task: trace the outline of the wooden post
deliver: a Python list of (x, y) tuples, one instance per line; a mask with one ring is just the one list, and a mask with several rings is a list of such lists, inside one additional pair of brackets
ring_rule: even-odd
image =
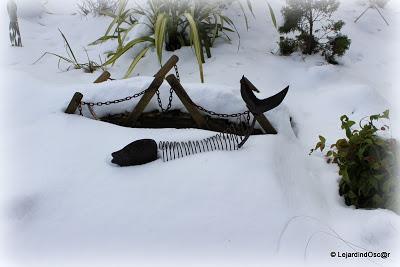
[(134, 125), (156, 92), (162, 84), (165, 76), (173, 67), (178, 62), (179, 58), (174, 54), (160, 69), (154, 76), (155, 78), (149, 86), (146, 92), (142, 97), (138, 103), (133, 109), (126, 120), (124, 125), (129, 126)]
[(276, 130), (271, 124), (264, 114), (259, 115), (255, 116), (257, 121), (265, 132), (265, 134), (277, 134), (277, 132)]
[(145, 93), (137, 104), (129, 115), (126, 121), (125, 125), (128, 126), (134, 125), (154, 95), (161, 85), (163, 83), (164, 79), (163, 77), (156, 77), (150, 85)]
[(76, 110), (80, 104), (83, 97), (83, 94), (79, 92), (75, 92), (75, 93), (70, 102), (66, 110), (65, 109), (65, 113), (70, 114), (74, 114)]
[(176, 55), (172, 55), (170, 58), (160, 69), (154, 76), (155, 77), (162, 77), (164, 78), (169, 71), (176, 65), (179, 60), (179, 59)]
[(95, 83), (101, 83), (107, 81), (111, 76), (111, 75), (108, 71), (104, 71), (94, 82)]
[[(79, 106), (83, 97), (83, 94), (79, 92), (76, 92), (73, 96), (66, 110), (65, 109), (65, 113), (70, 114), (74, 114), (76, 110)], [(106, 81), (111, 75), (108, 71), (104, 71), (96, 80), (94, 83), (100, 83)], [(95, 114), (94, 113), (93, 109), (89, 109), (95, 119), (97, 119)]]
[(196, 123), (198, 127), (203, 129), (207, 129), (207, 123), (205, 119), (200, 113), (197, 108), (193, 105), (193, 102), (184, 89), (176, 77), (172, 74), (170, 74), (170, 75), (166, 77), (167, 83), (168, 82), (175, 92)]

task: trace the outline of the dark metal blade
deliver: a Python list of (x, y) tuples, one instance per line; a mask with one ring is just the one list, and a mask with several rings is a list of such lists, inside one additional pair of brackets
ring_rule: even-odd
[(273, 109), (280, 105), (286, 96), (288, 92), (289, 86), (284, 89), (278, 93), (272, 96), (265, 99), (259, 99), (255, 96), (253, 87), (255, 86), (244, 76), (241, 80), (241, 93), (242, 97), (250, 111), (254, 114), (261, 114), (265, 112)]

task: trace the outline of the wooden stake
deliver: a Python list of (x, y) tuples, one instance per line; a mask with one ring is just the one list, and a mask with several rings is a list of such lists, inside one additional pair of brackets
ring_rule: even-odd
[(269, 121), (264, 114), (259, 115), (255, 116), (257, 121), (265, 132), (265, 134), (277, 134), (277, 132), (276, 130)]
[(146, 92), (137, 104), (129, 115), (127, 119), (125, 124), (126, 126), (130, 126), (134, 125), (154, 95), (161, 85), (163, 83), (164, 79), (163, 77), (156, 77), (158, 78), (154, 78), (153, 82), (151, 83)]
[(179, 60), (178, 56), (174, 55), (173, 54), (170, 58), (160, 69), (154, 76), (155, 77), (162, 77), (164, 78), (169, 71), (176, 65)]
[(200, 113), (197, 108), (193, 105), (193, 102), (184, 89), (178, 80), (175, 76), (175, 75), (172, 74), (168, 76), (167, 75), (166, 79), (169, 84), (183, 104), (188, 111), (199, 128), (206, 129), (208, 128), (207, 123), (205, 119)]
[(75, 92), (75, 93), (72, 98), (66, 110), (65, 109), (65, 113), (70, 114), (74, 114), (76, 110), (80, 104), (83, 97), (83, 94), (79, 92)]
[(111, 76), (111, 75), (108, 71), (104, 71), (94, 82), (95, 83), (101, 83), (107, 81)]

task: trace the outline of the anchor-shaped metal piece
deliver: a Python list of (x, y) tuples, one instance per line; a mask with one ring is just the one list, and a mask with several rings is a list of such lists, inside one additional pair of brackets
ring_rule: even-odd
[(257, 88), (244, 76), (243, 76), (240, 82), (241, 86), (241, 94), (242, 98), (246, 104), (249, 109), (249, 111), (255, 115), (259, 115), (275, 108), (281, 104), (285, 97), (288, 91), (289, 85), (284, 89), (278, 93), (270, 97), (263, 99), (259, 99), (255, 96), (254, 91), (259, 92)]
[(249, 110), (254, 116), (252, 122), (248, 131), (245, 137), (238, 146), (240, 148), (242, 147), (252, 133), (254, 129), (256, 120), (256, 116), (264, 113), (275, 108), (281, 104), (289, 90), (289, 85), (284, 89), (278, 93), (270, 97), (264, 99), (260, 99), (255, 96), (254, 92), (260, 92), (244, 75), (240, 81), (241, 87), (241, 95)]

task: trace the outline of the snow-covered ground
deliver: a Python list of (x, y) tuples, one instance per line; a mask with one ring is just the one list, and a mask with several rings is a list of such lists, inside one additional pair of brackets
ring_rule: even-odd
[[(91, 84), (101, 72), (89, 74), (79, 70), (62, 71), (57, 68), (57, 59), (50, 56), (32, 65), (45, 51), (66, 54), (58, 28), (66, 35), (78, 58), (85, 60), (84, 46), (94, 61), (113, 45), (86, 46), (103, 34), (111, 19), (103, 17), (82, 17), (76, 13), (75, 1), (49, 0), (42, 10), (38, 0), (19, 0), (20, 26), (24, 48), (8, 47), (8, 18), (5, 8), (1, 9), (2, 46), (1, 79), (1, 208), (4, 266), (68, 266), (73, 265), (92, 266), (153, 265), (192, 266), (197, 264), (250, 266), (271, 264), (348, 265), (396, 266), (400, 260), (398, 245), (400, 225), (400, 217), (389, 210), (358, 210), (345, 206), (337, 191), (339, 177), (335, 166), (326, 164), (321, 154), (307, 155), (320, 133), (332, 142), (342, 136), (339, 117), (345, 113), (356, 119), (391, 108), (392, 137), (399, 137), (399, 108), (397, 104), (399, 28), (400, 5), (393, 0), (383, 12), (391, 24), (388, 28), (374, 10), (369, 10), (357, 24), (352, 22), (364, 9), (360, 1), (343, 1), (336, 15), (347, 23), (343, 30), (352, 40), (351, 48), (338, 66), (328, 65), (318, 56), (304, 58), (300, 55), (281, 57), (276, 55), (278, 34), (271, 24), (265, 1), (253, 1), (256, 19), (249, 16), (250, 28), (247, 33), (240, 13), (231, 12), (241, 34), (240, 50), (237, 50), (238, 38), (232, 33), (232, 45), (220, 40), (204, 66), (206, 83), (200, 85), (196, 62), (190, 47), (176, 51), (182, 83), (196, 102), (216, 111), (235, 112), (244, 110), (239, 91), (239, 80), (244, 74), (261, 90), (260, 97), (270, 96), (290, 84), (289, 94), (280, 108), (267, 114), (280, 134), (252, 137), (242, 150), (233, 152), (208, 152), (165, 163), (160, 160), (141, 166), (120, 168), (110, 163), (112, 152), (139, 138), (151, 138), (158, 140), (190, 140), (211, 136), (212, 132), (190, 129), (139, 129), (125, 128), (75, 115), (67, 115), (62, 112), (75, 91), (84, 92), (84, 100), (107, 100), (126, 96), (144, 89), (159, 66), (154, 51), (140, 62), (132, 79), (112, 81), (97, 85)], [(388, 259), (351, 259), (331, 258), (330, 251), (341, 252), (387, 251), (391, 253)], [(109, 70), (114, 78), (121, 79), (132, 56), (127, 55)], [(129, 109), (135, 101), (109, 109), (95, 109), (100, 114)], [(285, 1), (270, 0), (280, 22), (280, 9)], [(164, 102), (168, 97), (168, 87), (165, 83), (161, 89)], [(175, 99), (173, 107), (184, 108)], [(293, 117), (294, 131), (290, 125), (289, 117)], [(157, 107), (154, 98), (149, 107)], [(172, 54), (164, 53), (165, 60)]]

